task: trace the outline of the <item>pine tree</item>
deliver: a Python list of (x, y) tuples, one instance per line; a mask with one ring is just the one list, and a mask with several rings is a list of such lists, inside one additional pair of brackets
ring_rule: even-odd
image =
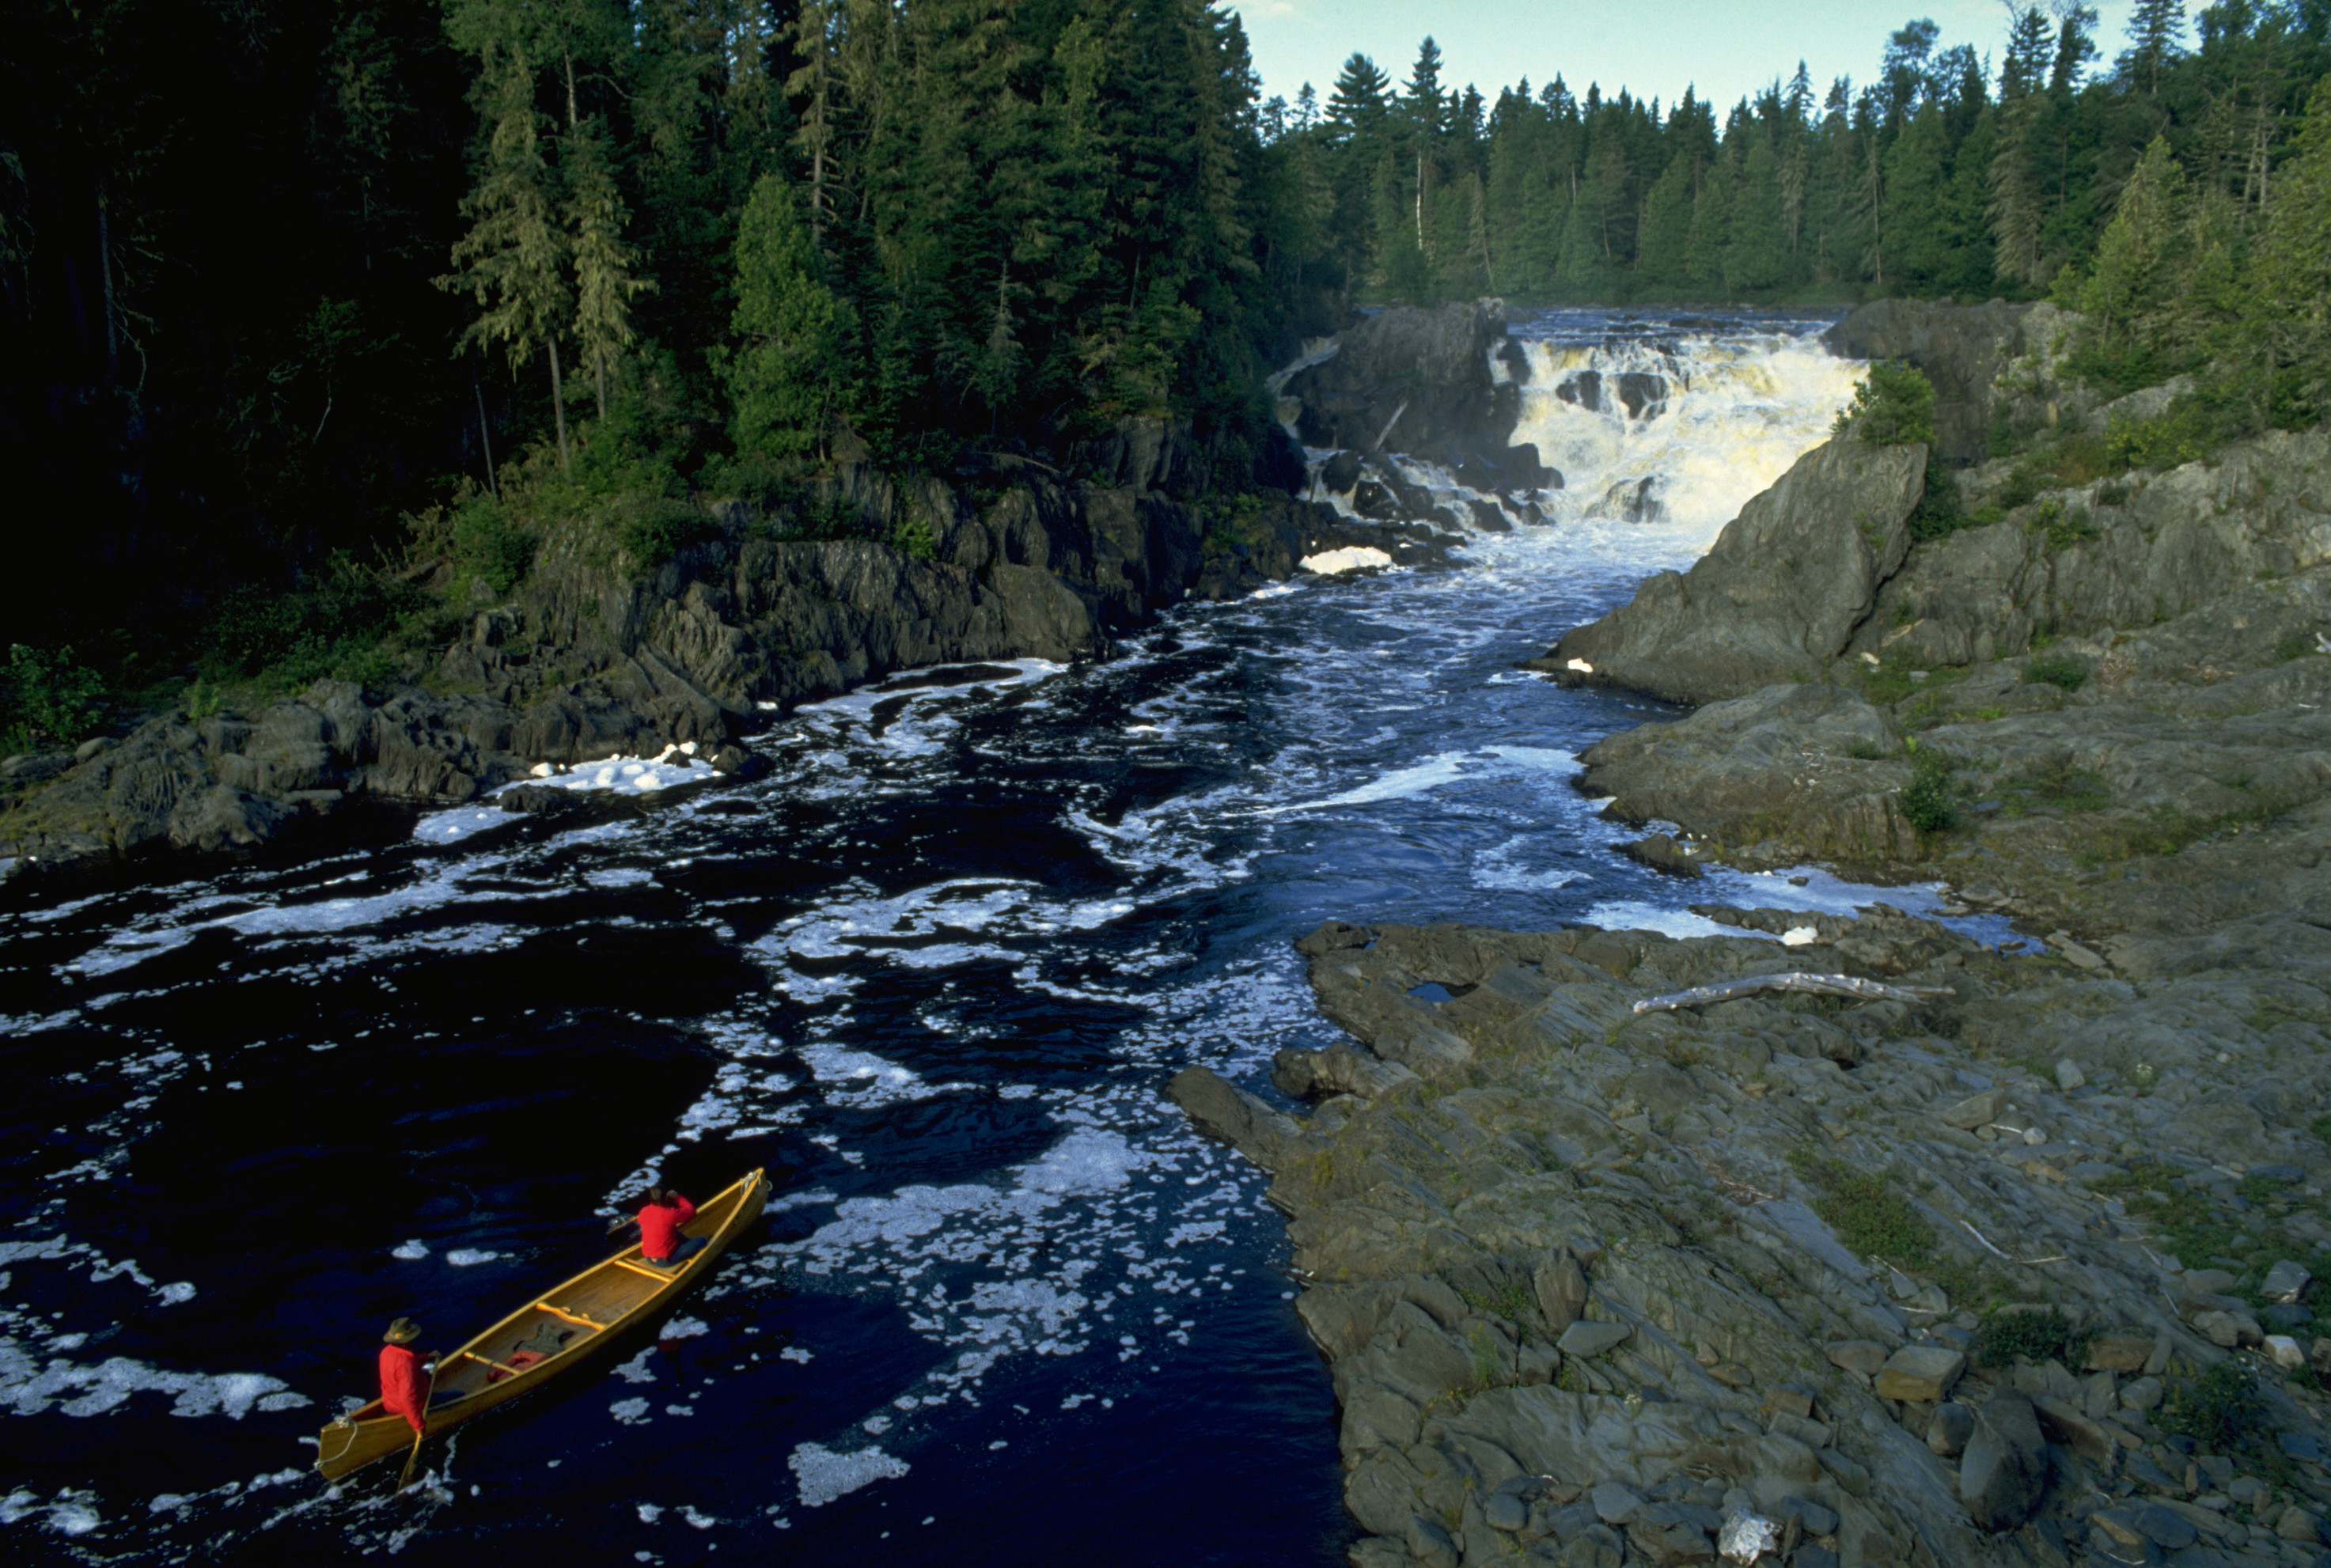
[(2249, 336), (2260, 346), (2266, 366), (2265, 413), (2276, 423), (2300, 429), (2331, 417), (2331, 80), (2315, 88), (2290, 159), (2280, 171), (2275, 205), (2252, 273), (2252, 286), (2244, 316)]
[(629, 214), (614, 174), (604, 123), (595, 115), (573, 128), (564, 139), (576, 307), (575, 336), (583, 358), (594, 370), (598, 417), (604, 422), (608, 413), (608, 367), (634, 340), (630, 302), (653, 286), (633, 274), (634, 254), (623, 237)]
[(1724, 248), (1723, 271), (1727, 289), (1736, 292), (1768, 290), (1782, 282), (1786, 264), (1786, 244), (1783, 231), (1778, 160), (1769, 141), (1760, 136), (1754, 140), (1743, 160)]
[(2118, 62), (2123, 74), (2149, 98), (2157, 98), (2162, 73), (2181, 52), (2185, 30), (2185, 7), (2183, 0), (2136, 0), (2127, 29), (2133, 43)]
[(2124, 186), (2114, 216), (2098, 242), (2095, 262), (2078, 296), (2107, 373), (2130, 386), (2145, 385), (2164, 361), (2173, 357), (2181, 335), (2175, 329), (2189, 251), (2187, 227), (2190, 217), (2186, 181), (2164, 138), (2155, 137)]
[(461, 334), (461, 345), (502, 345), (514, 370), (538, 351), (547, 351), (562, 467), (569, 458), (558, 344), (571, 317), (572, 298), (566, 280), (570, 246), (557, 218), (554, 174), (542, 157), (540, 117), (534, 107), (535, 76), (523, 52), (495, 51), (479, 86), (490, 128), (477, 183), (461, 206), (472, 227), (453, 247), (452, 260), (457, 271), (436, 280), (440, 288), (471, 294), (481, 313)]
[(760, 177), (742, 214), (733, 252), (736, 302), (730, 322), (732, 344), (723, 366), (733, 412), (732, 435), (738, 451), (782, 458), (808, 452), (821, 444), (836, 402), (836, 351), (845, 333), (846, 309), (818, 277), (816, 254), (799, 214), (797, 197), (785, 180), (774, 175)]

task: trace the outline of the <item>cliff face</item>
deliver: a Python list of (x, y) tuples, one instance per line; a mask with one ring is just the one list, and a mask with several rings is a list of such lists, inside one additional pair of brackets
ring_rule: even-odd
[[(1306, 445), (1367, 453), (1400, 451), (1469, 474), (1469, 481), (1484, 489), (1528, 490), (1546, 482), (1549, 475), (1533, 444), (1509, 444), (1519, 416), (1519, 383), (1493, 375), (1490, 356), (1507, 331), (1503, 301), (1486, 299), (1429, 309), (1388, 308), (1342, 334), (1332, 356), (1298, 371), (1285, 380), (1281, 394), (1300, 404), (1293, 421)], [(1517, 354), (1508, 366), (1527, 371)]]

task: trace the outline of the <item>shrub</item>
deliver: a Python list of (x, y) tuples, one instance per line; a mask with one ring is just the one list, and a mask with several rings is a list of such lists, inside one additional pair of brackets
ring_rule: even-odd
[(721, 530), (718, 520), (701, 508), (681, 501), (651, 500), (615, 526), (616, 541), (642, 571), (661, 566), (685, 546), (719, 536)]
[(1951, 791), (1948, 769), (1932, 756), (1919, 760), (1911, 781), (1899, 794), (1899, 806), (1906, 820), (1921, 832), (1944, 832), (1957, 825), (1957, 809)]
[(40, 734), (67, 743), (79, 742), (98, 728), (104, 717), (104, 679), (79, 662), (71, 645), (47, 651), (22, 644), (12, 644), (8, 673), (14, 708), (19, 722)]
[(890, 525), (884, 537), (884, 542), (903, 554), (916, 559), (929, 560), (935, 558), (937, 541), (936, 532), (928, 519), (919, 516), (906, 516)]
[(204, 680), (222, 684), (253, 679), (272, 690), (293, 690), (327, 677), (379, 685), (393, 678), (396, 668), (382, 645), (405, 630), (410, 620), (434, 608), (428, 594), (409, 584), (384, 581), (340, 558), (322, 584), (286, 592), (253, 585), (224, 598), (205, 629), (206, 650), (199, 663)]
[(2230, 1358), (2207, 1369), (2199, 1378), (2175, 1383), (2155, 1421), (2164, 1430), (2189, 1437), (2208, 1450), (2232, 1452), (2259, 1436), (2267, 1404), (2252, 1372)]
[(1832, 428), (1835, 434), (1853, 433), (1870, 444), (1935, 443), (1934, 395), (1932, 385), (1921, 372), (1899, 361), (1873, 362), (1867, 377), (1857, 385), (1852, 404), (1838, 415)]
[(1943, 537), (1970, 520), (1963, 515), (1961, 498), (1955, 478), (1946, 467), (1930, 454), (1922, 499), (1908, 520), (1908, 529), (1913, 539), (1923, 541)]
[(1812, 1161), (1807, 1171), (1822, 1193), (1813, 1207), (1834, 1230), (1843, 1245), (1859, 1254), (1914, 1267), (1927, 1263), (1935, 1256), (1936, 1236), (1912, 1206), (1893, 1189), (1885, 1175), (1858, 1172), (1833, 1160)]
[(2071, 1318), (2052, 1306), (2039, 1311), (1994, 1311), (1984, 1317), (1975, 1331), (1972, 1354), (1977, 1364), (1987, 1367), (2005, 1367), (2019, 1358), (2039, 1363), (2056, 1358), (2075, 1370), (2085, 1358), (2094, 1331), (2076, 1327)]
[(534, 535), (512, 523), (497, 497), (480, 493), (466, 496), (456, 503), (450, 528), (450, 546), (452, 562), (461, 581), (482, 581), (497, 597), (508, 594), (529, 569), (538, 544)]
[(2052, 497), (2039, 504), (2028, 526), (2032, 533), (2044, 536), (2051, 548), (2060, 550), (2096, 537), (2098, 531), (2087, 508), (2077, 504), (2068, 508), (2061, 500)]
[(2035, 655), (2028, 660), (2020, 679), (2026, 684), (2050, 684), (2069, 692), (2077, 691), (2084, 685), (2090, 671), (2085, 662), (2069, 654), (2045, 653)]

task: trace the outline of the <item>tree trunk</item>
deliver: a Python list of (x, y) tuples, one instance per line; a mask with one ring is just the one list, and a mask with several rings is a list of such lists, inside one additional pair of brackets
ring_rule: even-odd
[(490, 490), (499, 499), (499, 486), (491, 452), (490, 427), (480, 384), (473, 371), (472, 381), (480, 418), (480, 435)]
[(595, 364), (596, 382), (596, 403), (598, 418), (603, 423), (608, 416), (606, 374), (606, 357), (603, 349), (595, 353)]
[(96, 193), (96, 218), (106, 359), (106, 381), (110, 385), (118, 377), (119, 338), (110, 259), (109, 224), (107, 201), (101, 189)]
[(559, 357), (554, 337), (547, 344), (550, 373), (553, 389), (555, 419), (562, 470), (568, 467), (568, 441), (563, 404), (563, 389)]

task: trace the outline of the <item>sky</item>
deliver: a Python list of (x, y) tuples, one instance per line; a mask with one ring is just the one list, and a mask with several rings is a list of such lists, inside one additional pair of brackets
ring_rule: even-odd
[[(1344, 61), (1355, 51), (1370, 54), (1396, 86), (1406, 80), (1422, 37), (1431, 33), (1442, 50), (1444, 87), (1479, 86), (1486, 99), (1527, 75), (1535, 90), (1559, 71), (1575, 93), (1598, 81), (1608, 98), (1621, 87), (1670, 106), (1689, 85), (1722, 109), (1806, 62), (1819, 98), (1837, 75), (1851, 75), (1857, 87), (1873, 80), (1889, 34), (1914, 17), (1931, 17), (1941, 28), (1938, 48), (1968, 42), (1997, 62), (2008, 17), (2001, 0), (1897, 0), (1889, 5), (1861, 0), (1648, 0), (1580, 5), (1575, 0), (1230, 0), (1245, 24), (1267, 98), (1277, 93), (1292, 100), (1304, 81), (1311, 81), (1324, 104)], [(2100, 42), (2107, 60), (2120, 52), (2131, 0), (2101, 0)]]

